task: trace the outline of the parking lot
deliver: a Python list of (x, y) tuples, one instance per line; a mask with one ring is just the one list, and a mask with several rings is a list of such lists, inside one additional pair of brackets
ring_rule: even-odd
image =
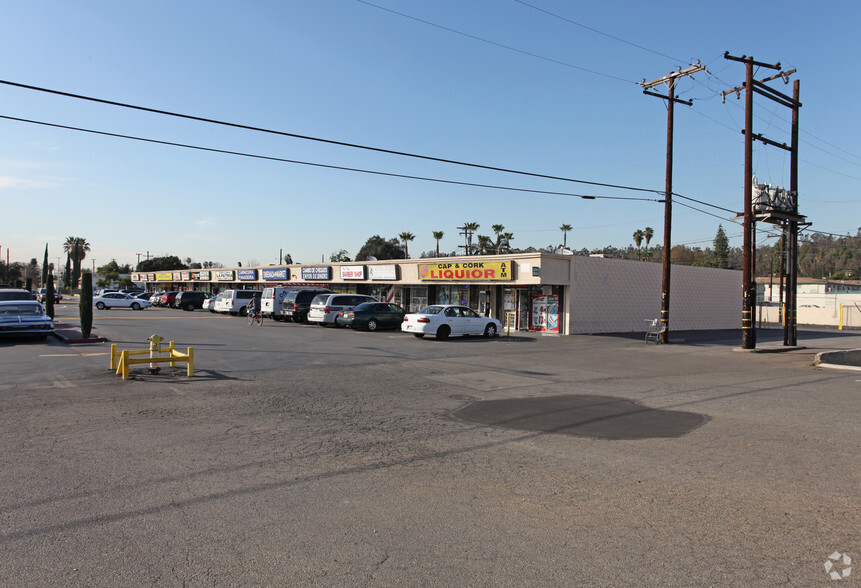
[[(195, 350), (195, 376), (178, 367), (153, 376), (142, 366), (125, 382), (108, 369), (109, 343), (66, 345), (57, 341), (0, 343), (4, 377), (0, 384), (0, 535), (4, 556), (0, 579), (3, 585), (371, 585), (596, 585), (788, 585), (809, 586), (829, 583), (823, 564), (834, 551), (859, 557), (859, 389), (860, 373), (811, 367), (815, 351), (861, 348), (861, 336), (852, 332), (799, 330), (800, 349), (784, 353), (740, 353), (740, 333), (674, 334), (675, 345), (646, 345), (640, 337), (589, 336), (420, 339), (394, 331), (364, 332), (270, 321), (253, 328), (242, 318), (167, 309), (95, 311), (94, 332), (125, 349), (143, 349), (153, 333)], [(64, 303), (57, 308), (61, 324), (74, 325), (78, 308)], [(760, 331), (760, 347), (776, 347), (781, 333)]]

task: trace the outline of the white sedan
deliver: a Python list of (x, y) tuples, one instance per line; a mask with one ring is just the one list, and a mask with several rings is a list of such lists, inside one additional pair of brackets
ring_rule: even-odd
[(406, 314), (400, 327), (402, 332), (410, 333), (420, 338), (427, 334), (434, 335), (438, 339), (445, 339), (450, 335), (483, 335), (487, 337), (497, 336), (502, 327), (501, 323), (497, 319), (481, 316), (469, 307), (457, 305), (431, 305), (416, 313)]
[(111, 292), (93, 298), (93, 305), (100, 310), (115, 308), (130, 308), (134, 310), (140, 310), (152, 306), (148, 300), (137, 298), (128, 294), (117, 292)]

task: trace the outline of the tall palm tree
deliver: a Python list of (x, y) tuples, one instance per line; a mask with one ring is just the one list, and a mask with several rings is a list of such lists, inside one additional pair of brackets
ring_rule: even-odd
[(436, 257), (439, 257), (439, 242), (444, 236), (444, 232), (442, 231), (433, 231), (433, 237), (436, 241), (436, 248), (435, 253)]
[(645, 245), (648, 248), (650, 242), (654, 234), (654, 230), (650, 227), (646, 227), (644, 230)]
[(637, 229), (633, 234), (633, 239), (638, 251), (637, 250), (638, 256), (638, 260), (641, 260), (640, 250), (641, 244), (645, 235), (644, 231), (641, 229)]
[(499, 254), (500, 252), (500, 247), (501, 243), (500, 238), (500, 234), (504, 231), (505, 227), (500, 224), (496, 224), (491, 227), (493, 231), (496, 235), (496, 253)]
[(403, 241), (404, 244), (405, 256), (409, 260), (408, 247), (408, 242), (414, 240), (415, 236), (409, 232), (403, 232), (399, 234), (399, 238)]
[(463, 226), (466, 238), (466, 255), (472, 255), (472, 239), (474, 232), (476, 232), (480, 226), (478, 222), (466, 222)]
[(560, 228), (560, 229), (563, 233), (563, 249), (567, 249), (567, 232), (572, 230), (572, 226), (568, 224), (563, 224)]
[(80, 277), (81, 269), (81, 263), (91, 249), (90, 245), (85, 238), (77, 237), (67, 237), (63, 246), (63, 250), (71, 257), (72, 263), (71, 287), (77, 288)]

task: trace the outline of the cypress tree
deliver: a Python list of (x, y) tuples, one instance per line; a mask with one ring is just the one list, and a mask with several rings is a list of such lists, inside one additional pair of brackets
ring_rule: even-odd
[(93, 310), (92, 272), (88, 271), (83, 271), (81, 278), (81, 283), (79, 308), (82, 335), (87, 340), (90, 336), (92, 328)]
[(53, 320), (55, 315), (54, 304), (54, 279), (53, 275), (49, 275), (46, 288), (46, 301), (45, 306), (46, 310), (46, 314)]

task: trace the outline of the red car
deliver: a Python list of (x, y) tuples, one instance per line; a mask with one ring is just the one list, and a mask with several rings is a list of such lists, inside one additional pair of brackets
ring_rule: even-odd
[(176, 295), (179, 293), (176, 291), (172, 291), (163, 293), (159, 301), (160, 306), (174, 307), (175, 303)]

